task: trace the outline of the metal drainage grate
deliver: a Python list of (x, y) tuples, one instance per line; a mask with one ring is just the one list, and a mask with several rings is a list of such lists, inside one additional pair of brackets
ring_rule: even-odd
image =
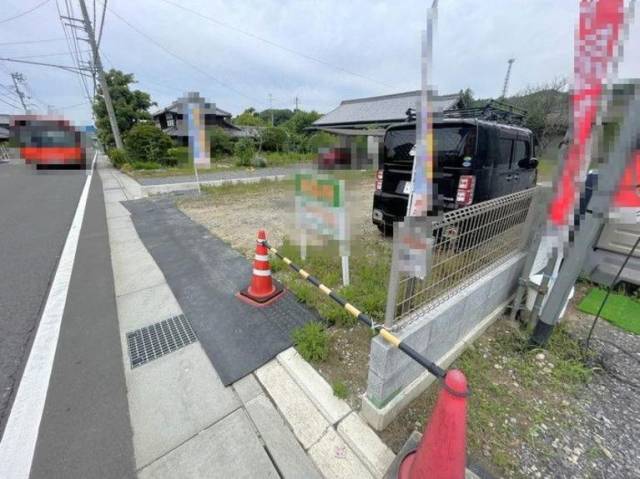
[(179, 315), (159, 322), (146, 327), (127, 333), (127, 339), (131, 368), (135, 368), (183, 347), (196, 341), (197, 339), (189, 322), (184, 315)]

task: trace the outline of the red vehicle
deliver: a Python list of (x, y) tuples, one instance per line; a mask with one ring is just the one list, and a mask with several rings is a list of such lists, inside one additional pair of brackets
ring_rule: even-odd
[(73, 127), (68, 121), (60, 118), (26, 115), (12, 117), (11, 133), (17, 140), (20, 150), (21, 156), (27, 164), (34, 164), (38, 167), (65, 167), (86, 168), (86, 152), (82, 132)]

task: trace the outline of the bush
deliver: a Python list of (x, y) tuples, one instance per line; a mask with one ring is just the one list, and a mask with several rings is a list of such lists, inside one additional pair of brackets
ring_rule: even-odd
[(125, 137), (125, 146), (128, 154), (132, 161), (147, 162), (166, 163), (168, 157), (167, 152), (173, 145), (171, 138), (154, 125), (147, 123), (139, 123), (132, 127), (127, 133)]
[(186, 165), (190, 163), (190, 156), (188, 147), (175, 147), (167, 149), (167, 158), (166, 163), (171, 166), (176, 165)]
[(127, 154), (125, 150), (114, 148), (108, 149), (107, 155), (110, 159), (114, 167), (120, 169), (123, 165), (129, 161)]
[(295, 347), (304, 359), (308, 361), (323, 361), (327, 358), (329, 349), (329, 341), (323, 326), (319, 323), (315, 322), (310, 322), (302, 327), (294, 330), (292, 337)]
[(209, 130), (210, 151), (211, 157), (228, 155), (232, 153), (234, 149), (233, 141), (228, 133), (223, 129), (219, 127), (215, 127)]
[(238, 140), (234, 148), (234, 153), (237, 159), (235, 163), (239, 166), (250, 166), (250, 165), (255, 153), (255, 149), (254, 142), (250, 139), (246, 138), (242, 138)]
[(262, 144), (262, 148), (267, 151), (282, 151), (287, 141), (287, 133), (285, 129), (280, 127), (269, 127), (262, 130), (260, 134)]

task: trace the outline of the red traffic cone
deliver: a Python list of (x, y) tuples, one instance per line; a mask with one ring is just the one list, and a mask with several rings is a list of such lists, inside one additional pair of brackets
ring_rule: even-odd
[(466, 466), (466, 417), (468, 390), (466, 377), (460, 370), (450, 370), (444, 378), (444, 384), (422, 439), (417, 449), (411, 452), (403, 459), (398, 472), (398, 479), (421, 479), (425, 478), (450, 479), (464, 479)]
[(247, 300), (251, 304), (260, 306), (268, 304), (274, 300), (283, 292), (282, 287), (272, 280), (268, 254), (268, 250), (262, 241), (266, 239), (266, 234), (264, 230), (259, 230), (257, 238), (256, 250), (254, 258), (252, 279), (250, 285), (238, 293), (238, 297), (243, 300)]

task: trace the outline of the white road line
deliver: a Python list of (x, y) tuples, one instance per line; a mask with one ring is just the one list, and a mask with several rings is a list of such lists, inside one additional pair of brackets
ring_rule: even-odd
[(94, 165), (86, 179), (73, 220), (66, 239), (59, 262), (30, 352), (6, 426), (0, 446), (0, 478), (25, 479), (29, 477), (37, 440), (59, 337), (60, 328), (65, 306), (81, 228), (83, 221)]

